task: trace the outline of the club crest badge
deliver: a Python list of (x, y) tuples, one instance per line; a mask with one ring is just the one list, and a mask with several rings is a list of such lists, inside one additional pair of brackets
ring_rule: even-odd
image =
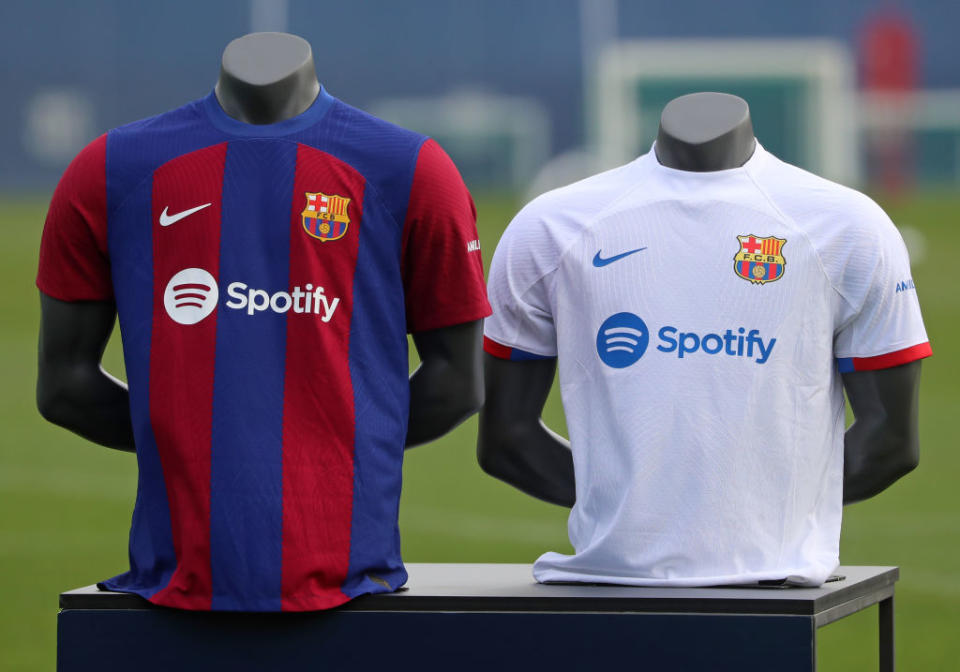
[(779, 280), (784, 274), (786, 261), (782, 254), (782, 250), (787, 240), (774, 237), (760, 237), (750, 234), (737, 236), (740, 247), (734, 258), (734, 270), (737, 276), (754, 284), (762, 284)]
[(301, 214), (302, 216), (303, 227), (307, 234), (324, 242), (340, 239), (346, 234), (350, 220), (348, 213), (348, 209), (351, 199), (337, 195), (329, 195), (318, 192), (314, 193), (306, 192), (306, 205)]

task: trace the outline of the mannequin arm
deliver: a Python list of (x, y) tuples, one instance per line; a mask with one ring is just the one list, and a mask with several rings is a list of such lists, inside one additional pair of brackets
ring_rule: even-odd
[(42, 417), (100, 445), (130, 452), (135, 452), (132, 425), (129, 410), (129, 396), (125, 385), (105, 372), (99, 365), (117, 314), (113, 302), (64, 302), (41, 293), (41, 316), (37, 389), (37, 404)]
[(484, 354), (484, 375), (486, 383), (486, 403), (480, 414), (477, 450), (479, 464), (484, 471), (530, 495), (551, 503), (571, 507), (575, 501), (575, 484), (573, 460), (568, 441), (546, 427), (540, 417), (554, 378), (557, 359), (510, 361)]
[(482, 350), (482, 319), (477, 321), (412, 334), (413, 340), (422, 362), (410, 377), (410, 409), (406, 444), (407, 448), (431, 441), (445, 434), (476, 412), (483, 403), (482, 372), (480, 354)]
[(916, 467), (919, 459), (918, 424), (918, 402), (920, 375), (920, 361), (877, 371), (866, 371), (843, 374), (842, 380), (856, 420), (844, 435), (844, 504), (854, 503), (876, 495)]

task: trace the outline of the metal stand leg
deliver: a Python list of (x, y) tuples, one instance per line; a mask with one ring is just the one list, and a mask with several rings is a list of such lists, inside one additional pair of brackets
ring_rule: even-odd
[(881, 672), (893, 672), (895, 668), (894, 613), (894, 597), (892, 596), (879, 602), (879, 668)]

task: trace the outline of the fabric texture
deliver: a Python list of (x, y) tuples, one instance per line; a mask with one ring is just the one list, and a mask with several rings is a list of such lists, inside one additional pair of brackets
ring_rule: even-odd
[(888, 216), (866, 196), (779, 161), (759, 146), (742, 168), (704, 173), (675, 170), (660, 165), (653, 151), (626, 165), (541, 196), (524, 208), (509, 225), (493, 256), (488, 289), (494, 312), (484, 327), (488, 354), (514, 360), (517, 352), (556, 357), (576, 474), (576, 500), (567, 525), (575, 554), (545, 553), (533, 567), (539, 581), (591, 581), (649, 585), (697, 586), (783, 579), (802, 585), (820, 585), (837, 566), (841, 519), (844, 404), (840, 371), (899, 365), (930, 354), (905, 245)]
[(138, 493), (130, 534), (130, 571), (102, 583), (109, 589), (134, 592), (162, 605), (196, 610), (295, 611), (331, 608), (364, 593), (393, 591), (405, 582), (397, 524), (402, 462), (409, 406), (407, 333), (473, 321), (489, 315), (472, 200), (452, 161), (435, 142), (358, 111), (322, 91), (312, 106), (297, 117), (273, 125), (251, 126), (226, 116), (213, 94), (175, 110), (113, 130), (90, 145), (71, 164), (54, 194), (44, 231), (37, 283), (42, 292), (65, 301), (114, 300), (119, 313), (139, 467)]

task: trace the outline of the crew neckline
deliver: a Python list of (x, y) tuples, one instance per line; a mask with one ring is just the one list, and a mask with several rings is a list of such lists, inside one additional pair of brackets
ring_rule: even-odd
[(652, 169), (664, 174), (690, 180), (718, 180), (745, 173), (754, 174), (765, 160), (768, 154), (759, 141), (755, 139), (755, 149), (751, 156), (742, 166), (714, 171), (690, 171), (669, 167), (660, 163), (655, 152), (656, 143), (655, 140), (646, 156), (647, 163), (651, 165)]
[(213, 90), (202, 101), (209, 120), (218, 129), (228, 134), (249, 137), (275, 137), (288, 135), (307, 128), (319, 122), (330, 108), (335, 100), (321, 85), (318, 95), (308, 108), (298, 115), (282, 121), (271, 124), (250, 124), (236, 119), (228, 115), (220, 105)]

